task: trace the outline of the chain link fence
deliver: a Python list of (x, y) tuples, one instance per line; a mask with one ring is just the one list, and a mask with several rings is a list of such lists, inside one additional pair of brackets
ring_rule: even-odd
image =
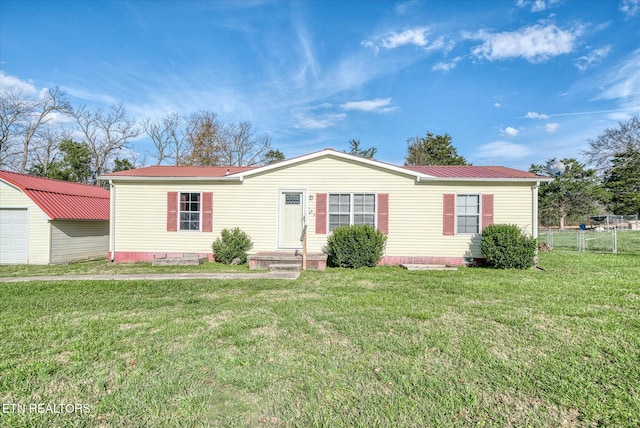
[(608, 229), (602, 228), (582, 230), (547, 230), (546, 233), (542, 232), (539, 236), (539, 241), (546, 243), (547, 248), (556, 251), (594, 252), (607, 253), (619, 253), (636, 254), (640, 255), (640, 230), (628, 228), (625, 229), (614, 227)]

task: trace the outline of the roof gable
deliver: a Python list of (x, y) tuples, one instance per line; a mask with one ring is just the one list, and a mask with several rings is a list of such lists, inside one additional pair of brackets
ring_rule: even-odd
[(18, 188), (28, 197), (51, 219), (100, 220), (109, 220), (110, 196), (108, 191), (100, 187), (38, 177), (0, 170), (0, 179)]

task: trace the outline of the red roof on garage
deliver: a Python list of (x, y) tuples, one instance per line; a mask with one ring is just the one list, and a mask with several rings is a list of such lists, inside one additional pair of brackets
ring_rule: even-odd
[(0, 170), (0, 179), (18, 188), (43, 210), (47, 216), (53, 219), (99, 220), (109, 220), (110, 208), (110, 195), (108, 191), (100, 187), (44, 178)]

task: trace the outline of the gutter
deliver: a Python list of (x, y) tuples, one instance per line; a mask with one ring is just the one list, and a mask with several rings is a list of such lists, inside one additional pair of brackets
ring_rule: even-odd
[(210, 181), (233, 182), (244, 182), (244, 176), (234, 176), (212, 177), (190, 177), (154, 176), (106, 176), (100, 176), (99, 179), (108, 179), (110, 183), (117, 180), (124, 181)]
[(554, 181), (551, 179), (547, 179), (543, 177), (537, 178), (538, 177), (526, 178), (502, 178), (462, 177), (426, 177), (417, 177), (416, 181), (417, 183), (448, 182), (505, 182), (518, 183), (536, 182), (538, 186), (541, 181), (548, 182)]

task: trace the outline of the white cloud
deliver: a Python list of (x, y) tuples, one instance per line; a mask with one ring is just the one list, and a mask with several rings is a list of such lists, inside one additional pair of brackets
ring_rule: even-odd
[(547, 123), (545, 126), (545, 130), (550, 133), (553, 133), (558, 129), (559, 125), (558, 123)]
[(448, 53), (456, 44), (452, 41), (448, 42), (441, 36), (430, 42), (428, 36), (432, 30), (427, 27), (413, 27), (400, 32), (396, 32), (392, 31), (380, 36), (375, 37), (370, 40), (365, 40), (361, 42), (362, 46), (373, 49), (377, 55), (381, 48), (390, 50), (405, 46), (416, 46), (427, 52), (441, 50)]
[(619, 7), (619, 10), (628, 16), (633, 17), (640, 14), (640, 0), (622, 0), (622, 1)]
[(512, 137), (516, 136), (519, 132), (519, 130), (515, 128), (511, 127), (507, 127), (505, 128), (500, 130), (501, 133), (506, 136)]
[(494, 102), (494, 107), (497, 108), (501, 108), (502, 106), (502, 104), (498, 102), (496, 102), (495, 104)]
[(501, 141), (498, 141), (486, 144), (479, 147), (475, 157), (485, 159), (489, 159), (493, 161), (500, 160), (506, 160), (511, 161), (521, 159), (530, 156), (533, 152), (530, 148), (524, 145)]
[(327, 114), (317, 118), (309, 117), (299, 117), (298, 122), (295, 126), (296, 128), (311, 129), (323, 129), (328, 128), (334, 125), (345, 118), (347, 114)]
[(568, 30), (562, 29), (554, 25), (543, 26), (537, 24), (512, 32), (490, 33), (483, 30), (473, 35), (468, 35), (469, 38), (484, 42), (471, 51), (476, 57), (486, 59), (490, 61), (514, 58), (523, 58), (532, 63), (543, 62), (552, 57), (573, 52), (576, 40), (583, 30), (579, 28)]
[(532, 119), (538, 119), (545, 120), (549, 118), (549, 116), (548, 115), (535, 112), (528, 112), (526, 116), (524, 117)]
[(594, 82), (590, 82), (603, 90), (595, 99), (617, 100), (624, 106), (632, 112), (636, 113), (640, 111), (640, 49), (637, 49), (622, 61), (611, 68), (611, 72), (603, 74)]
[(396, 4), (395, 8), (395, 12), (399, 15), (404, 15), (411, 11), (413, 9), (418, 5), (418, 0), (408, 0), (406, 1), (400, 2)]
[(350, 101), (345, 103), (340, 106), (342, 109), (347, 111), (352, 110), (356, 110), (370, 112), (388, 112), (397, 109), (397, 107), (388, 107), (391, 101), (391, 97), (383, 99), (377, 99), (358, 101)]
[(413, 45), (423, 47), (427, 45), (428, 41), (426, 36), (429, 31), (428, 27), (417, 27), (412, 29), (408, 29), (400, 33), (391, 32), (381, 40), (380, 45), (388, 49), (392, 49), (406, 45)]
[(608, 45), (603, 47), (592, 50), (589, 54), (579, 57), (574, 60), (574, 64), (579, 70), (584, 71), (589, 68), (600, 63), (602, 59), (606, 57), (609, 53), (612, 47)]
[(542, 12), (553, 7), (558, 4), (560, 0), (517, 0), (516, 5), (519, 7), (526, 7), (531, 6), (531, 12)]
[(3, 92), (18, 91), (27, 94), (34, 94), (38, 92), (35, 86), (32, 82), (25, 81), (13, 76), (6, 75), (3, 71), (0, 71), (0, 90)]
[(457, 57), (452, 60), (448, 62), (440, 62), (436, 64), (432, 67), (432, 70), (437, 71), (442, 71), (447, 72), (451, 70), (456, 67), (458, 62), (462, 59), (461, 57)]

